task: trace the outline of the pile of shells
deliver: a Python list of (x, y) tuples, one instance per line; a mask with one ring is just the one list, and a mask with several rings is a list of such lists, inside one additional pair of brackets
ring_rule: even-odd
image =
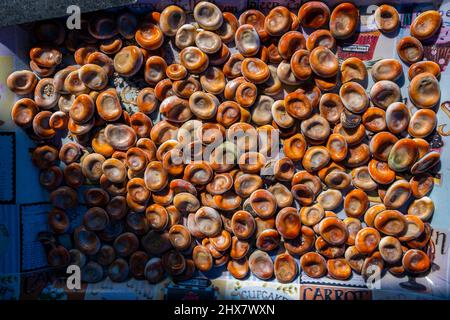
[[(12, 119), (39, 143), (32, 153), (32, 162), (40, 169), (39, 182), (50, 191), (51, 212), (47, 215), (50, 229), (56, 236), (48, 253), (48, 263), (55, 268), (78, 263), (84, 282), (97, 282), (107, 276), (114, 281), (126, 281), (130, 276), (156, 283), (168, 275), (177, 282), (224, 265), (234, 278), (243, 279), (251, 272), (263, 281), (274, 277), (282, 283), (294, 281), (300, 269), (310, 277), (328, 276), (342, 281), (351, 278), (353, 271), (367, 278), (371, 272), (422, 275), (430, 269), (432, 246), (430, 221), (435, 207), (429, 196), (441, 156), (429, 146), (437, 124), (434, 108), (440, 100), (440, 67), (432, 61), (423, 61), (422, 41), (431, 38), (441, 27), (441, 15), (436, 11), (425, 11), (411, 23), (411, 35), (400, 40), (396, 49), (401, 60), (381, 59), (368, 71), (364, 62), (354, 56), (340, 63), (335, 53), (338, 42), (355, 36), (359, 23), (359, 9), (351, 3), (341, 3), (331, 10), (323, 2), (309, 1), (295, 14), (282, 6), (275, 7), (266, 15), (257, 10), (247, 10), (238, 17), (207, 2), (198, 2), (191, 15), (176, 5), (140, 16), (129, 12), (98, 14), (82, 21), (82, 30), (68, 30), (57, 20), (36, 23), (32, 31), (35, 42), (29, 52), (31, 70), (14, 71), (7, 79), (8, 88), (23, 97), (12, 106)], [(112, 85), (115, 77), (143, 79), (135, 103), (139, 111), (124, 110), (122, 94)], [(375, 22), (382, 33), (394, 32), (399, 26), (399, 16), (394, 6), (382, 5), (375, 11)], [(59, 236), (68, 233), (71, 222), (67, 212), (82, 203), (87, 206), (82, 225), (70, 232), (72, 247), (67, 248), (57, 241)], [(402, 78), (404, 64), (409, 65), (409, 98), (416, 108), (409, 108), (402, 100), (398, 79)], [(176, 49), (175, 60), (169, 58), (168, 45)], [(369, 89), (365, 87), (369, 75), (376, 83)], [(65, 61), (68, 52), (75, 64)], [(73, 140), (61, 142), (67, 133)], [(369, 199), (381, 198), (376, 205)]]

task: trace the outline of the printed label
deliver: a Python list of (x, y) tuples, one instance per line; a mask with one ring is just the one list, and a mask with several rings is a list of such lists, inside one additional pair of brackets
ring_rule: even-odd
[(325, 286), (305, 285), (300, 285), (300, 300), (372, 300), (372, 295), (370, 290), (344, 287)]
[[(219, 299), (246, 300), (297, 300), (299, 293), (299, 285), (294, 283), (286, 284), (258, 281), (251, 281), (227, 280), (223, 291), (219, 291), (220, 294)], [(213, 281), (215, 285), (217, 284)]]

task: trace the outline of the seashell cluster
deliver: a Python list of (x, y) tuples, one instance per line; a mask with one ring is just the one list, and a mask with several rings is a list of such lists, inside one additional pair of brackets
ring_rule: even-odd
[[(362, 60), (352, 57), (340, 63), (335, 53), (340, 41), (353, 37), (359, 28), (359, 9), (348, 1), (331, 8), (321, 1), (306, 1), (295, 14), (282, 6), (273, 7), (267, 15), (251, 8), (238, 15), (221, 11), (215, 4), (203, 1), (195, 5), (191, 24), (186, 11), (176, 5), (140, 16), (127, 12), (97, 14), (82, 22), (82, 30), (68, 31), (56, 20), (38, 22), (33, 30), (35, 40), (29, 53), (31, 70), (14, 71), (7, 79), (8, 88), (21, 97), (11, 109), (12, 120), (38, 142), (31, 159), (40, 172), (40, 184), (48, 190), (52, 208), (47, 221), (56, 239), (71, 230), (72, 250), (58, 243), (48, 252), (48, 263), (55, 268), (77, 263), (83, 270), (83, 282), (98, 282), (107, 276), (116, 283), (132, 277), (155, 283), (169, 275), (175, 282), (191, 278), (197, 270), (205, 272), (223, 265), (236, 279), (244, 279), (250, 272), (262, 280), (293, 281), (301, 269), (307, 276), (348, 280), (354, 272), (366, 278), (375, 270), (379, 273), (422, 275), (430, 269), (431, 227), (434, 205), (429, 197), (440, 160), (439, 152), (431, 150), (430, 141), (438, 123), (434, 109), (440, 98), (439, 65), (423, 60), (422, 41), (431, 37), (439, 30), (442, 19), (437, 11), (425, 11), (411, 23), (411, 34), (397, 42), (398, 59), (387, 58), (376, 62), (369, 71)], [(112, 83), (116, 77), (141, 80), (134, 111), (125, 111), (122, 96)], [(377, 27), (386, 34), (399, 28), (399, 12), (390, 5), (380, 5), (374, 14)], [(403, 102), (397, 81), (403, 76), (403, 63), (409, 65), (409, 98), (416, 108), (415, 113)], [(82, 224), (73, 229), (67, 210), (77, 207), (81, 202), (87, 206)], [(177, 51), (174, 60), (164, 47), (170, 42)], [(68, 66), (63, 56), (68, 52), (76, 63)], [(376, 83), (368, 90), (364, 85), (370, 75)], [(68, 134), (72, 141), (62, 143), (60, 138)], [(379, 196), (379, 204), (370, 200)], [(154, 121), (158, 112), (162, 120)], [(301, 29), (310, 30), (308, 37)]]

